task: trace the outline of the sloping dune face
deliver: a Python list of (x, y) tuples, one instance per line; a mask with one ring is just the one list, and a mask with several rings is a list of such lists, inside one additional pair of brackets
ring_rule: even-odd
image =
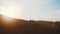
[[(59, 25), (58, 25), (60, 22), (56, 22), (44, 21), (38, 21), (30, 20), (30, 21), (19, 19), (11, 18), (15, 20), (13, 21), (15, 22), (11, 21), (8, 21), (4, 22), (3, 19), (0, 23), (2, 23), (1, 27), (2, 25), (0, 32), (1, 30), (2, 34), (48, 34), (46, 33), (51, 34), (55, 34), (56, 33), (57, 34), (59, 31)], [(1, 16), (0, 18), (2, 18)], [(10, 18), (12, 17), (8, 17)], [(7, 23), (8, 23), (8, 24), (7, 25)]]

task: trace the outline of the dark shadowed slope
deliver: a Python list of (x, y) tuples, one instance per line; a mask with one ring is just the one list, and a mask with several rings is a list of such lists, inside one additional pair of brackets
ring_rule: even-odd
[(29, 21), (21, 19), (17, 19), (6, 16), (4, 16), (12, 19), (11, 21), (6, 20), (1, 17), (4, 15), (0, 15), (0, 30), (1, 34), (60, 34), (60, 22), (58, 21), (54, 22), (50, 21), (39, 21), (29, 20)]

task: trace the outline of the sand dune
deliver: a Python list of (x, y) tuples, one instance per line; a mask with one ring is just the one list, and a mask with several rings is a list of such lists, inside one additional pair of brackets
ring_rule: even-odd
[[(10, 18), (14, 20), (10, 21), (9, 21), (2, 19), (2, 15), (0, 15), (0, 30), (1, 34), (60, 34), (60, 22), (58, 21), (54, 22), (52, 21), (44, 21), (40, 20), (36, 21), (34, 20), (30, 20), (18, 19), (13, 18), (9, 17)], [(6, 17), (8, 17), (7, 15)]]

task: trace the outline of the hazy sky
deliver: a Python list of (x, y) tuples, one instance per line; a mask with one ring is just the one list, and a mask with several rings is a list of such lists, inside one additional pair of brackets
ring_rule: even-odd
[[(0, 7), (2, 6), (6, 6), (13, 3), (14, 4), (19, 6), (17, 7), (22, 7), (18, 9), (21, 10), (22, 14), (21, 12), (21, 16), (19, 12), (17, 15), (18, 18), (27, 19), (40, 20), (59, 20), (60, 22), (60, 0), (0, 0)], [(0, 9), (1, 9), (2, 8), (0, 8)]]

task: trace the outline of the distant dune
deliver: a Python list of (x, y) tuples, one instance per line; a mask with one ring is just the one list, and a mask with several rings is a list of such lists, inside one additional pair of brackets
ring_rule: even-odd
[[(54, 21), (56, 22), (50, 21), (44, 21), (40, 20), (36, 21), (34, 20), (30, 20), (18, 19), (13, 18), (9, 17), (9, 18), (14, 19), (10, 21), (2, 19), (2, 15), (0, 15), (0, 30), (1, 34), (60, 34), (60, 21)], [(6, 15), (6, 17), (7, 17), (7, 16)]]

